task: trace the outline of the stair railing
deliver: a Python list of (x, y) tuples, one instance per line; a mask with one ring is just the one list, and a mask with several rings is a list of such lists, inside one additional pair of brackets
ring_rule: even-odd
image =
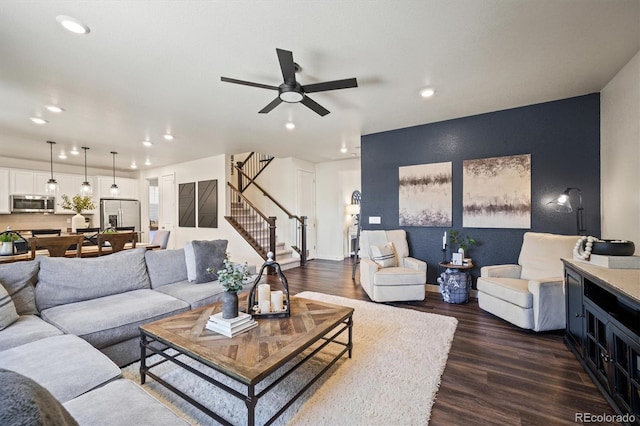
[(267, 155), (251, 152), (245, 160), (236, 163), (234, 166), (237, 170), (241, 170), (244, 173), (238, 173), (237, 182), (237, 187), (242, 194), (245, 191), (274, 159), (275, 158)]
[(267, 253), (272, 251), (275, 261), (276, 251), (276, 217), (268, 217), (261, 212), (236, 188), (228, 181), (227, 186), (228, 200), (236, 200), (231, 202), (231, 215), (224, 217), (259, 254), (265, 260), (267, 260)]
[(250, 180), (253, 185), (291, 220), (295, 221), (296, 232), (294, 232), (294, 243), (290, 245), (292, 249), (297, 252), (300, 257), (300, 265), (303, 266), (306, 264), (308, 256), (307, 243), (307, 216), (298, 216), (293, 214), (281, 204), (270, 194), (256, 182), (249, 177), (243, 170), (237, 166), (234, 168), (238, 171), (238, 175)]

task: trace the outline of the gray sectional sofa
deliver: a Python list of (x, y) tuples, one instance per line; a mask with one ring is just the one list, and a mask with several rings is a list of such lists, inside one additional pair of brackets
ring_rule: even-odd
[[(123, 424), (134, 419), (136, 424), (185, 424), (175, 414), (133, 382), (122, 378), (120, 368), (140, 358), (138, 325), (218, 301), (224, 290), (217, 280), (198, 284), (188, 280), (184, 249), (151, 251), (139, 248), (97, 258), (75, 259), (41, 257), (31, 261), (0, 265), (0, 280), (15, 307), (17, 318), (0, 330), (0, 368), (23, 375), (45, 388), (61, 403), (79, 424)], [(244, 287), (249, 289), (256, 276), (251, 276)], [(255, 266), (249, 269), (255, 275)]]

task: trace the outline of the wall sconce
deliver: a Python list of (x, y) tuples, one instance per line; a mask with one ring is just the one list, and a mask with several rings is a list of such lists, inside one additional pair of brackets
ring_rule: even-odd
[(574, 210), (570, 200), (570, 191), (577, 191), (579, 196), (579, 202), (578, 207), (576, 210), (576, 223), (578, 235), (585, 235), (586, 229), (584, 229), (583, 216), (583, 202), (582, 193), (579, 188), (569, 187), (562, 192), (556, 199), (547, 203), (548, 206), (553, 206), (556, 212), (561, 213), (572, 213)]

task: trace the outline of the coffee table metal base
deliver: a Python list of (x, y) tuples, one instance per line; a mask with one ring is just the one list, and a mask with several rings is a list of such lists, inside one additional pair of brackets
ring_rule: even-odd
[[(352, 333), (353, 321), (351, 315), (346, 320), (316, 341), (323, 342), (294, 363), (279, 377), (263, 389), (256, 393), (256, 385), (260, 384), (264, 379), (252, 384), (246, 384), (219, 370), (218, 372), (246, 387), (246, 393), (240, 392), (203, 373), (177, 358), (183, 355), (195, 360), (200, 361), (188, 353), (155, 338), (141, 330), (141, 361), (140, 368), (141, 384), (145, 384), (147, 375), (225, 426), (231, 423), (187, 394), (149, 370), (167, 361), (170, 361), (244, 402), (247, 409), (247, 424), (251, 426), (255, 425), (255, 416), (256, 406), (259, 400), (300, 367), (318, 354), (329, 345), (334, 344), (344, 347), (306, 384), (269, 419), (263, 424), (268, 425), (272, 423), (284, 412), (346, 353), (351, 359), (353, 346), (352, 341)], [(149, 352), (160, 355), (163, 359), (148, 366), (146, 357)], [(348, 336), (347, 343), (336, 339), (346, 331)], [(171, 349), (176, 354), (168, 354)], [(158, 345), (166, 348), (159, 350)]]

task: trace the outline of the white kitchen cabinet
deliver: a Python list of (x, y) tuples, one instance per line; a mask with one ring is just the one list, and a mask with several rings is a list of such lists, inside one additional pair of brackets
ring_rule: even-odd
[(116, 177), (115, 181), (117, 186), (118, 186), (119, 192), (117, 196), (113, 197), (110, 192), (111, 185), (113, 184), (113, 176), (96, 176), (98, 182), (97, 186), (99, 194), (98, 203), (100, 198), (115, 198), (138, 199), (138, 179)]
[(0, 214), (10, 214), (10, 201), (9, 178), (9, 169), (4, 168), (0, 168)]
[(10, 169), (10, 176), (9, 180), (10, 188), (10, 194), (37, 195), (46, 195), (46, 184), (50, 177), (50, 173), (37, 171), (14, 169)]
[[(60, 174), (55, 176), (59, 186), (58, 193), (56, 197), (56, 201), (55, 214), (76, 214), (71, 210), (63, 209), (60, 205), (62, 202), (62, 195), (66, 195), (72, 198), (76, 195), (79, 195), (81, 186), (84, 181), (84, 175), (66, 174)], [(99, 201), (94, 195), (91, 196), (94, 203), (98, 209)], [(88, 177), (89, 181), (94, 191), (95, 191), (94, 183), (91, 177)], [(84, 211), (83, 214), (93, 214), (95, 210)]]

